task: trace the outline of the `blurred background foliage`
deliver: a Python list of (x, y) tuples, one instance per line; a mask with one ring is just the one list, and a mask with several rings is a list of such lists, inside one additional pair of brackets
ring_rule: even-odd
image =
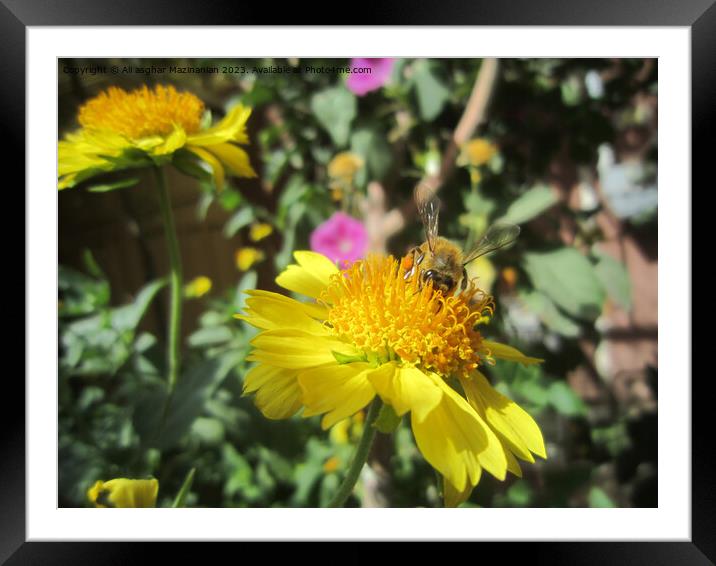
[[(98, 479), (156, 476), (160, 484), (158, 505), (170, 505), (192, 467), (197, 471), (185, 502), (189, 506), (320, 506), (337, 489), (361, 430), (361, 414), (323, 433), (317, 418), (268, 421), (241, 394), (251, 328), (232, 317), (242, 308), (244, 289), (278, 290), (273, 280), (297, 249), (309, 249), (309, 234), (340, 207), (327, 172), (332, 157), (345, 150), (359, 155), (365, 164), (355, 177), (355, 194), (365, 195), (371, 183), (382, 191), (388, 210), (402, 211), (406, 226), (387, 241), (388, 251), (401, 256), (424, 237), (410, 205), (415, 182), (436, 170), (466, 105), (483, 61), (476, 59), (396, 60), (390, 80), (380, 89), (356, 97), (337, 73), (253, 73), (253, 67), (348, 65), (348, 60), (95, 60), (60, 60), (59, 135), (74, 129), (78, 105), (105, 87), (168, 83), (197, 94), (217, 117), (238, 101), (251, 106), (249, 154), (260, 178), (234, 180), (220, 193), (205, 170), (190, 172), (199, 178), (168, 172), (187, 282), (199, 274), (212, 280), (208, 294), (188, 290), (182, 330), (183, 370), (163, 435), (156, 434), (165, 396), (166, 259), (155, 193), (141, 173), (139, 185), (98, 194), (80, 189), (59, 193), (59, 506), (86, 506), (86, 489)], [(501, 218), (523, 226), (517, 245), (470, 268), (496, 296), (497, 311), (488, 333), (546, 361), (540, 368), (501, 362), (487, 370), (493, 383), (537, 418), (545, 437), (549, 459), (523, 466), (524, 477), (498, 482), (486, 474), (466, 505), (560, 507), (656, 506), (657, 338), (657, 68), (655, 60), (601, 59), (501, 59), (485, 121), (473, 135), (493, 142), (498, 151), (480, 171), (480, 182), (473, 187), (468, 169), (457, 167), (442, 185), (441, 234), (465, 244), (478, 238), (489, 223)], [(392, 436), (380, 435), (350, 505), (439, 506), (435, 474), (419, 453), (406, 422)], [(245, 68), (247, 73), (142, 75), (135, 69), (170, 65)], [(64, 64), (119, 65), (135, 68), (124, 76), (63, 74)], [(271, 234), (257, 238), (256, 224), (271, 225)], [(361, 207), (347, 209), (360, 219)]]

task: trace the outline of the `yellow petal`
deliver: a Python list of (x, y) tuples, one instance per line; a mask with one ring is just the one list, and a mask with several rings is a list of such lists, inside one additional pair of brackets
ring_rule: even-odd
[(259, 364), (251, 369), (245, 376), (243, 396), (256, 391), (254, 402), (263, 415), (270, 419), (281, 419), (288, 418), (296, 413), (302, 405), (302, 393), (297, 381), (297, 372), (293, 370), (288, 370), (263, 364)]
[(322, 421), (322, 427), (326, 429), (359, 411), (369, 403), (375, 397), (375, 391), (366, 376), (371, 369), (370, 365), (365, 363), (350, 363), (333, 366), (325, 366), (311, 369), (301, 372), (298, 377), (298, 381), (303, 393), (303, 401), (306, 408), (303, 416), (310, 416), (318, 414), (327, 413)]
[(209, 145), (205, 148), (216, 156), (226, 167), (231, 174), (239, 177), (252, 178), (257, 176), (250, 163), (248, 155), (244, 150), (230, 143), (221, 143), (223, 144)]
[(294, 257), (298, 263), (290, 265), (276, 278), (277, 284), (291, 291), (315, 298), (319, 298), (321, 293), (329, 283), (329, 277), (340, 272), (334, 263), (321, 254), (309, 251), (294, 251)]
[(237, 268), (241, 271), (247, 271), (255, 264), (265, 259), (265, 255), (262, 250), (252, 247), (242, 247), (237, 250), (235, 254), (235, 261)]
[(351, 346), (341, 341), (324, 336), (318, 336), (297, 330), (286, 330), (282, 329), (264, 331), (254, 338), (251, 342), (255, 349), (246, 359), (288, 369), (304, 369), (329, 364), (337, 364), (333, 351), (348, 356), (353, 356), (357, 354), (356, 350)]
[(215, 184), (218, 190), (222, 190), (224, 186), (225, 178), (224, 168), (218, 159), (214, 155), (202, 148), (191, 145), (187, 145), (186, 148), (197, 156), (211, 167)]
[[(137, 508), (147, 508), (155, 506), (158, 492), (158, 483), (157, 479), (142, 480), (119, 478), (105, 482), (97, 481), (87, 492), (88, 498), (98, 507)], [(110, 505), (103, 505), (104, 501)]]
[[(185, 130), (179, 125), (175, 124), (171, 133), (166, 137), (159, 137), (159, 143), (153, 144), (148, 150), (148, 152), (154, 155), (164, 155), (172, 153), (185, 145), (187, 137)], [(139, 146), (142, 142), (137, 142)]]
[(445, 507), (453, 508), (465, 502), (470, 496), (475, 486), (479, 481), (480, 474), (478, 474), (478, 480), (474, 485), (467, 481), (464, 490), (459, 491), (453, 486), (451, 482), (445, 480), (443, 475), (443, 496)]
[(423, 372), (412, 366), (400, 367), (392, 363), (383, 365), (369, 374), (368, 379), (384, 402), (390, 404), (399, 417), (411, 410), (414, 418), (421, 422), (425, 419), (428, 413), (435, 409), (442, 399), (443, 394), (441, 388)]
[(312, 334), (327, 335), (328, 331), (321, 323), (310, 317), (308, 313), (303, 308), (303, 304), (293, 299), (274, 293), (268, 293), (263, 296), (250, 296), (246, 302), (245, 314), (235, 316), (262, 330), (289, 329), (300, 330)]
[(255, 223), (250, 226), (249, 234), (251, 241), (257, 242), (269, 236), (273, 231), (273, 225), (266, 223)]
[(507, 469), (507, 459), (499, 440), (487, 425), (467, 402), (440, 378), (429, 375), (441, 388), (443, 392), (442, 402), (420, 422), (413, 413), (411, 423), (416, 442), (425, 459), (447, 479), (458, 492), (463, 492), (468, 482), (474, 486), (479, 479), (482, 467), (500, 480), (504, 479)]
[(315, 303), (307, 303), (301, 302), (289, 297), (274, 292), (257, 289), (255, 290), (248, 290), (244, 292), (251, 297), (268, 297), (277, 300), (281, 300), (291, 305), (291, 307), (299, 309), (311, 317), (322, 321), (327, 319), (328, 315), (328, 309), (322, 305)]
[(522, 363), (522, 364), (527, 365), (542, 363), (545, 360), (536, 358), (528, 357), (515, 348), (511, 346), (495, 342), (484, 340), (483, 345), (490, 350), (492, 354), (495, 358)]
[(240, 104), (231, 109), (223, 119), (213, 126), (188, 137), (188, 143), (199, 146), (205, 146), (232, 141), (238, 143), (248, 144), (249, 140), (245, 130), (246, 123), (251, 113), (251, 109)]
[(535, 461), (530, 451), (546, 459), (546, 453), (543, 438), (539, 427), (532, 417), (516, 403), (493, 388), (484, 375), (477, 370), (470, 379), (462, 380), (468, 399), (483, 407), (488, 422), (502, 437), (514, 453), (521, 458), (531, 462)]

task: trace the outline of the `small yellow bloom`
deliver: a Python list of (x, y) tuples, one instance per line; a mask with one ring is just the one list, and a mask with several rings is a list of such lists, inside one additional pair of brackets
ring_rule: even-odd
[(211, 279), (205, 276), (199, 276), (194, 279), (185, 285), (184, 292), (185, 297), (190, 298), (198, 298), (204, 295), (210, 291), (212, 287), (212, 283)]
[(505, 283), (509, 289), (513, 289), (517, 282), (518, 278), (518, 274), (516, 269), (512, 267), (507, 267), (502, 270), (502, 277)]
[(476, 279), (479, 283), (480, 287), (487, 293), (491, 292), (496, 276), (496, 270), (493, 264), (487, 256), (482, 256), (471, 262), (466, 268), (469, 279)]
[(250, 226), (249, 233), (250, 238), (253, 242), (257, 242), (269, 236), (273, 232), (273, 228), (270, 224), (266, 223), (255, 223)]
[(339, 202), (343, 199), (344, 193), (343, 189), (337, 185), (333, 185), (330, 187), (331, 195), (331, 199), (334, 201)]
[[(328, 258), (314, 252), (294, 252), (297, 263), (288, 267), (275, 281), (284, 288), (318, 300), (308, 304), (268, 291), (250, 291), (245, 313), (237, 316), (261, 330), (252, 341), (253, 350), (246, 360), (258, 363), (245, 375), (244, 394), (256, 393), (255, 404), (270, 419), (288, 418), (303, 408), (303, 417), (321, 414), (324, 430), (363, 410), (377, 395), (400, 416), (408, 413), (418, 448), (429, 463), (445, 477), (446, 504), (455, 506), (467, 498), (484, 470), (502, 480), (508, 471), (521, 474), (516, 458), (534, 462), (533, 453), (546, 458), (541, 432), (533, 419), (514, 403), (494, 390), (478, 368), (500, 358), (527, 364), (540, 363), (511, 347), (486, 340), (476, 328), (478, 322), (493, 315), (493, 299), (471, 283), (465, 291), (453, 296), (444, 296), (427, 285), (421, 287), (416, 277), (405, 279), (401, 263), (391, 257), (372, 256), (340, 271)], [(452, 388), (456, 377), (461, 389)]]
[(337, 180), (344, 184), (348, 185), (352, 184), (355, 174), (363, 167), (364, 163), (363, 159), (359, 156), (351, 152), (341, 152), (334, 157), (328, 164), (328, 174), (332, 179)]
[(458, 165), (476, 167), (483, 165), (490, 161), (497, 152), (497, 147), (486, 139), (482, 138), (476, 138), (466, 143), (462, 148), (461, 153), (457, 160)]
[(104, 482), (99, 479), (87, 492), (88, 499), (98, 508), (114, 507), (119, 508), (144, 508), (155, 507), (158, 491), (158, 481), (155, 479), (143, 480), (119, 478)]
[(237, 268), (241, 271), (247, 271), (255, 264), (263, 260), (265, 256), (261, 250), (253, 247), (243, 247), (236, 251), (235, 259)]
[(362, 434), (363, 430), (364, 413), (361, 411), (351, 417), (344, 419), (331, 428), (329, 435), (332, 441), (337, 444), (347, 444), (353, 441), (357, 441)]
[(331, 456), (333, 457), (328, 458), (323, 465), (323, 469), (325, 473), (331, 473), (336, 471), (340, 467), (341, 463), (340, 459), (335, 456)]
[(176, 159), (198, 159), (210, 167), (217, 188), (223, 188), (226, 173), (239, 177), (256, 177), (246, 152), (237, 145), (249, 143), (245, 125), (251, 113), (251, 108), (237, 105), (216, 125), (201, 129), (204, 103), (192, 93), (178, 91), (172, 86), (157, 85), (153, 90), (145, 86), (131, 92), (115, 87), (111, 87), (85, 103), (80, 109), (78, 115), (80, 129), (68, 134), (58, 143), (58, 189), (72, 188), (83, 180), (104, 172), (169, 163)]

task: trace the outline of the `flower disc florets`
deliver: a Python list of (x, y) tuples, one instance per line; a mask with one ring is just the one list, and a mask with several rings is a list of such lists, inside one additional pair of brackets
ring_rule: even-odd
[(79, 110), (78, 121), (83, 128), (114, 131), (131, 139), (139, 139), (155, 135), (169, 135), (177, 125), (182, 127), (187, 134), (199, 132), (204, 105), (199, 98), (189, 92), (179, 92), (172, 86), (157, 85), (152, 91), (146, 85), (139, 89), (129, 92), (117, 87), (111, 87), (86, 103)]
[(480, 333), (474, 327), (493, 313), (494, 305), (491, 298), (470, 282), (466, 290), (454, 296), (443, 296), (440, 291), (434, 291), (430, 283), (421, 286), (418, 277), (405, 278), (403, 269), (393, 257), (372, 256), (333, 276), (321, 296), (321, 301), (329, 307), (326, 324), (336, 336), (351, 343), (360, 350), (382, 362), (396, 358), (444, 376), (466, 376), (483, 362), (488, 353)]

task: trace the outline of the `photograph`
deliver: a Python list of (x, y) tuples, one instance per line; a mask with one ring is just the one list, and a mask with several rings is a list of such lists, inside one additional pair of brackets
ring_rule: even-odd
[(57, 214), (57, 508), (659, 508), (658, 427), (658, 209), (659, 59), (655, 57), (259, 57), (245, 58), (57, 57), (57, 163)]

